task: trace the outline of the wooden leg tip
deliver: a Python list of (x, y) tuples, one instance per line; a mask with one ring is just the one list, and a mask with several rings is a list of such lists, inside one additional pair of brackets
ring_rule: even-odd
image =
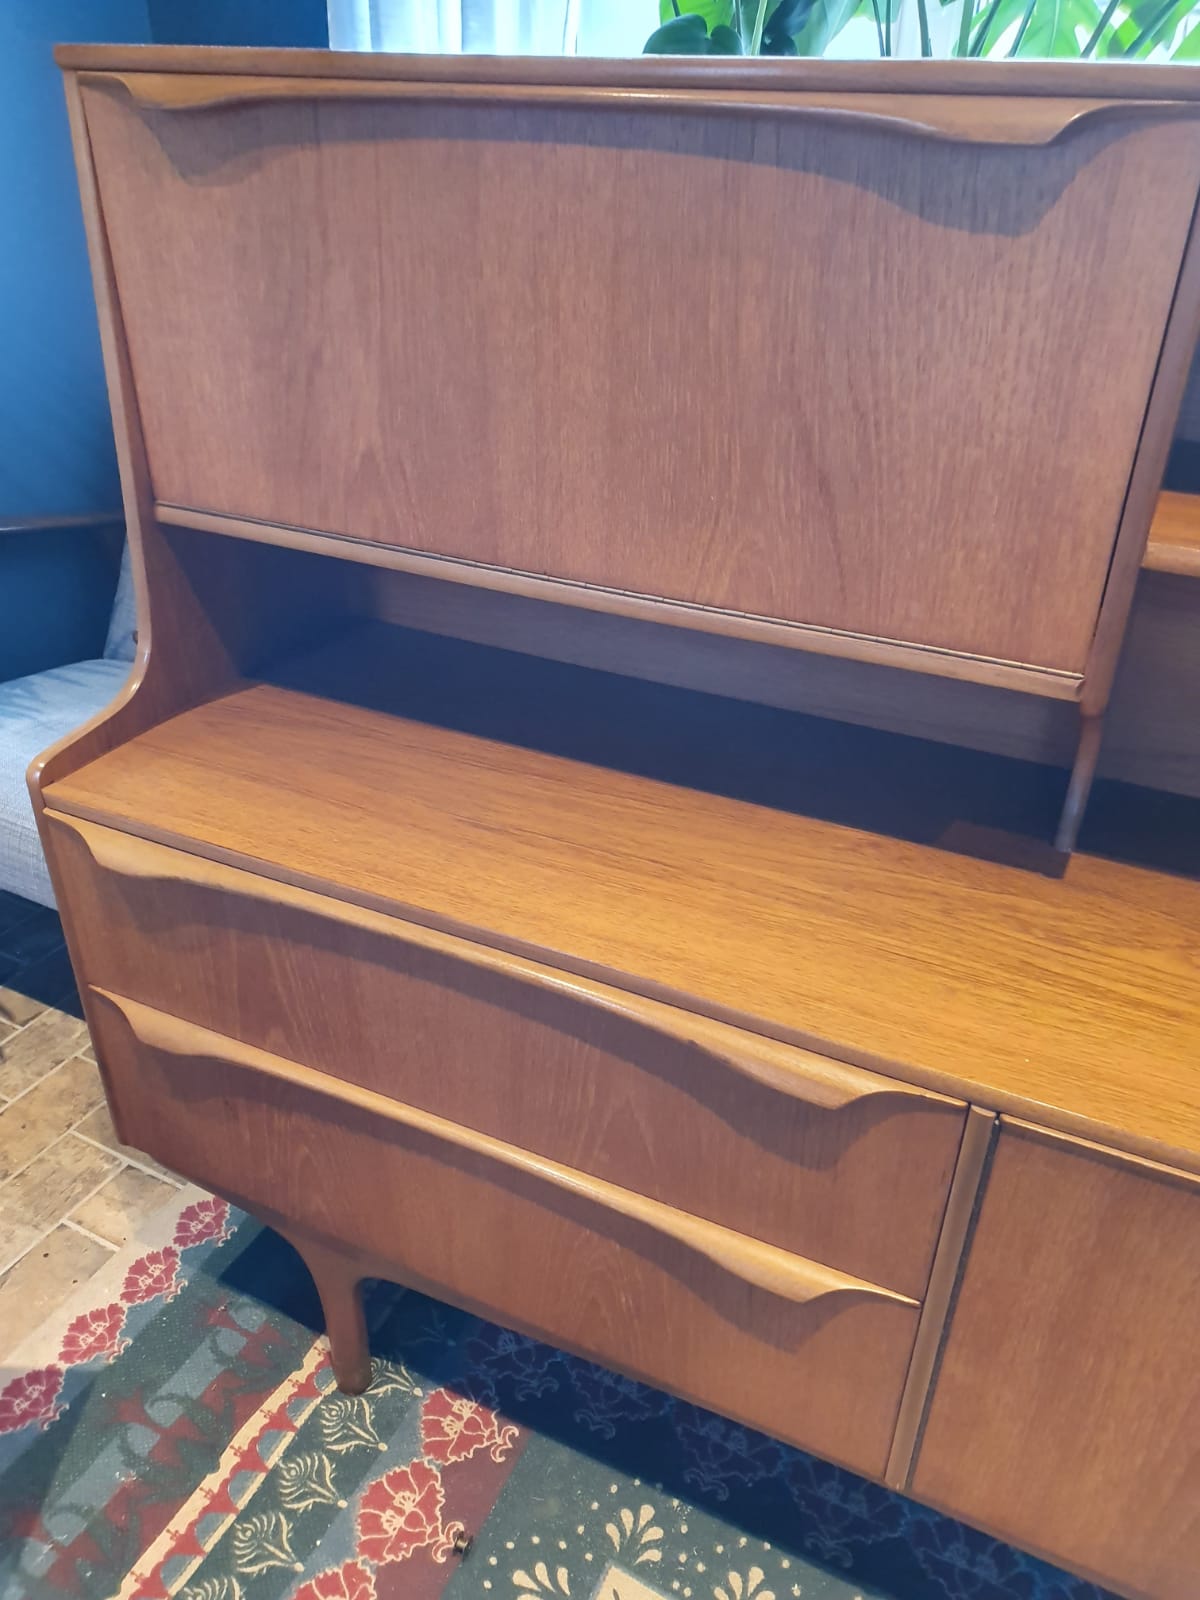
[(357, 1356), (349, 1360), (341, 1360), (331, 1351), (331, 1363), (336, 1384), (340, 1391), (349, 1395), (358, 1395), (365, 1391), (371, 1383), (373, 1374), (370, 1358), (366, 1356)]

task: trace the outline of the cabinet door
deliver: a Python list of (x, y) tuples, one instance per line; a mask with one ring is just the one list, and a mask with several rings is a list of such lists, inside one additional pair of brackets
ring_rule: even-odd
[(83, 102), (157, 500), (177, 507), (291, 525), (640, 596), (781, 621), (1074, 674), (1083, 671), (1197, 197), (1200, 123), (1095, 118), (1045, 145), (902, 137), (872, 121), (642, 109), (619, 91), (582, 106), (350, 97), (309, 84), (296, 96), (162, 112), (134, 104), (118, 84), (89, 76)]
[(1127, 1591), (1157, 1600), (1194, 1600), (1200, 1584), (1200, 1181), (1012, 1121), (1004, 1122), (955, 1308), (912, 1484), (914, 1495)]

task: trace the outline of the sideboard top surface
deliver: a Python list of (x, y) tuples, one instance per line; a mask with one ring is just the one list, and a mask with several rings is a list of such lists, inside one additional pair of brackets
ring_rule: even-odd
[(1050, 1107), (1079, 1132), (1112, 1131), (1140, 1152), (1194, 1166), (1200, 1162), (1200, 884), (1095, 858), (1076, 856), (1062, 881), (579, 759), (589, 719), (604, 737), (605, 702), (541, 704), (549, 725), (558, 715), (572, 742), (567, 755), (483, 735), (486, 719), (467, 731), (393, 714), (408, 663), (387, 630), (367, 630), (359, 649), (287, 683), (252, 684), (162, 724), (46, 788), (47, 806), (450, 930), (871, 1065), (1008, 1108)]

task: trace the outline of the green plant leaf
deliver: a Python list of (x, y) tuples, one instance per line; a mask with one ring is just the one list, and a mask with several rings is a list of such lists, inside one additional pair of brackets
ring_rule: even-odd
[(1173, 52), (1172, 60), (1182, 62), (1191, 62), (1200, 61), (1200, 23), (1190, 29)]
[(764, 36), (768, 32), (793, 36), (803, 28), (814, 6), (814, 0), (781, 0), (769, 11)]
[(815, 0), (781, 0), (768, 18), (764, 30), (760, 54), (776, 56), (795, 56), (797, 52), (793, 36), (803, 28), (812, 11)]
[(749, 39), (745, 41), (747, 54), (756, 56), (760, 54), (763, 34), (769, 0), (757, 0), (753, 13)]
[(916, 0), (917, 5), (921, 50), (922, 58), (929, 58), (933, 55), (926, 5), (926, 0)]
[(1115, 11), (1122, 0), (1109, 0), (1104, 10), (1097, 22), (1081, 53), (1083, 58), (1090, 58), (1094, 53), (1106, 31), (1110, 28)]
[[(1078, 58), (1084, 44), (1094, 31), (1102, 13), (1101, 7), (1092, 0), (1039, 0), (1022, 42), (1022, 53), (1027, 58)], [(1008, 24), (1007, 19), (992, 31), (997, 38)]]
[(983, 54), (996, 25), (1000, 9), (1005, 0), (990, 0), (983, 11), (969, 48), (969, 56), (978, 57)]
[(797, 55), (812, 57), (823, 55), (829, 44), (842, 30), (859, 9), (861, 0), (815, 0), (804, 27), (793, 36)]
[[(686, 15), (702, 17), (709, 33), (717, 26), (733, 26), (734, 14), (733, 0), (685, 0), (679, 9)], [(659, 0), (660, 23), (666, 24), (676, 19), (677, 13), (671, 0)]]
[(719, 25), (711, 30), (709, 37), (710, 53), (717, 55), (743, 55), (742, 42), (736, 31), (731, 26)]
[(713, 53), (707, 23), (700, 14), (690, 13), (670, 20), (652, 33), (643, 48), (643, 54), (706, 55)]
[(961, 0), (960, 25), (954, 52), (955, 56), (960, 58), (967, 57), (970, 52), (970, 41), (971, 31), (974, 20), (974, 0)]
[(1156, 8), (1153, 4), (1134, 4), (1131, 8), (1131, 18), (1137, 25), (1139, 30), (1133, 41), (1122, 50), (1121, 54), (1124, 59), (1145, 58), (1158, 44), (1169, 42), (1193, 8), (1194, 0), (1166, 0)]

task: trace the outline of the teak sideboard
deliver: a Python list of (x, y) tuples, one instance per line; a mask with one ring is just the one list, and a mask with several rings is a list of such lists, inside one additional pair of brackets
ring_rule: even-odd
[[(114, 1117), (123, 1138), (279, 1227), (313, 1269), (342, 1386), (370, 1381), (359, 1282), (392, 1277), (772, 1432), (1134, 1596), (1186, 1600), (1200, 1588), (1200, 886), (1179, 874), (1079, 851), (1052, 873), (969, 853), (922, 818), (953, 800), (954, 753), (694, 691), (672, 665), (687, 638), (754, 642), (777, 675), (808, 651), (1078, 702), (1084, 731), (1056, 842), (1074, 846), (1110, 683), (1200, 310), (1200, 72), (1045, 65), (493, 61), (72, 47), (62, 51), (139, 594), (140, 659), (119, 701), (33, 768), (30, 784)], [(508, 618), (502, 649), (424, 631), (421, 607), (434, 579)], [(613, 628), (607, 672), (550, 659), (584, 613)], [(972, 794), (990, 806), (1003, 787), (989, 758), (962, 752)]]

